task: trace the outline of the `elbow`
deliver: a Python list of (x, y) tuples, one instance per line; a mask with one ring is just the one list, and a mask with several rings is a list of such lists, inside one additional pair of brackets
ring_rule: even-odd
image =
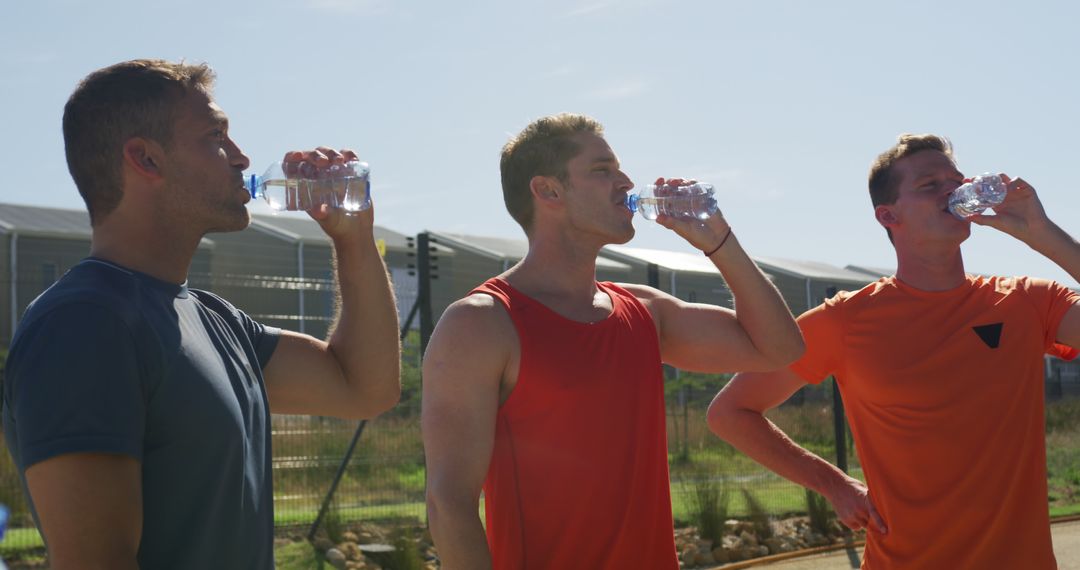
[(443, 521), (443, 507), (442, 502), (435, 491), (429, 488), (425, 495), (426, 511), (429, 528), (433, 529), (440, 528)]
[(400, 402), (401, 394), (401, 387), (399, 379), (395, 377), (392, 381), (387, 381), (384, 387), (376, 393), (372, 394), (365, 407), (365, 417), (361, 419), (371, 419), (375, 417), (391, 410)]
[(392, 410), (400, 402), (401, 394), (400, 381), (393, 383), (375, 399), (374, 406), (373, 417)]
[(806, 347), (802, 336), (796, 328), (795, 334), (789, 337), (783, 342), (778, 343), (774, 345), (769, 353), (765, 355), (764, 364), (759, 371), (770, 371), (785, 368), (799, 360), (805, 352)]
[(727, 400), (722, 390), (711, 403), (707, 411), (706, 419), (709, 430), (718, 437), (726, 441), (730, 441), (731, 434), (735, 428), (735, 410)]
[(806, 348), (804, 340), (801, 333), (796, 333), (792, 340), (788, 344), (782, 354), (778, 368), (786, 367), (796, 362), (804, 355)]
[(706, 416), (707, 425), (712, 433), (724, 441), (737, 447), (739, 442), (753, 426), (753, 418), (763, 418), (763, 413), (754, 409), (739, 401), (736, 394), (728, 391), (726, 386), (714, 399), (710, 404)]
[(372, 382), (370, 377), (364, 389), (355, 390), (348, 411), (340, 417), (351, 420), (369, 420), (391, 410), (400, 402), (401, 394), (401, 387), (399, 374), (395, 368), (394, 375), (382, 375), (378, 381)]
[(469, 512), (475, 517), (479, 507), (479, 499), (470, 500), (460, 493), (456, 493), (438, 482), (429, 480), (425, 496), (426, 510), (429, 527), (435, 535), (440, 530), (465, 524), (469, 519)]

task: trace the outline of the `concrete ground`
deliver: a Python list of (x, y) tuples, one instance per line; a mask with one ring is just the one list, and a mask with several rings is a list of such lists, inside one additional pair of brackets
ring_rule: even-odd
[[(850, 550), (844, 550), (793, 559), (762, 565), (756, 565), (755, 568), (766, 568), (770, 570), (848, 570), (859, 567), (861, 563), (862, 548)], [(1052, 533), (1055, 553), (1060, 570), (1080, 570), (1080, 520), (1052, 524)]]

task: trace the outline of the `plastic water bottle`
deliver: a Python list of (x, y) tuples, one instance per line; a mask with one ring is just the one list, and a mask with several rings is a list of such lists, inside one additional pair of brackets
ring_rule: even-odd
[(955, 216), (960, 219), (965, 219), (998, 205), (1004, 201), (1007, 191), (1007, 185), (998, 174), (985, 173), (974, 177), (960, 186), (949, 196), (948, 209)]
[(695, 183), (681, 186), (665, 185), (661, 186), (649, 185), (639, 194), (629, 194), (626, 199), (626, 206), (633, 212), (639, 212), (645, 219), (654, 220), (662, 213), (674, 218), (684, 220), (695, 219), (704, 221), (719, 210), (714, 194), (713, 185), (705, 183)]
[(253, 199), (262, 198), (275, 211), (306, 211), (324, 204), (353, 213), (367, 209), (371, 206), (369, 177), (370, 169), (367, 163), (354, 160), (341, 165), (334, 165), (313, 171), (302, 177), (287, 177), (280, 162), (273, 163), (262, 176), (253, 175), (245, 176), (244, 184)]
[[(2, 505), (0, 505), (0, 542), (2, 542), (9, 514), (8, 509)], [(2, 559), (0, 559), (0, 570), (8, 570)]]

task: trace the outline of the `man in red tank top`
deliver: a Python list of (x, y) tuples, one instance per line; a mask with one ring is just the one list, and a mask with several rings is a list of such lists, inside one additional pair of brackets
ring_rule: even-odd
[[(662, 216), (657, 220), (712, 259), (737, 301), (737, 310), (682, 301), (648, 286), (596, 282), (596, 258), (603, 245), (625, 243), (633, 237), (632, 214), (623, 203), (633, 185), (621, 168), (598, 123), (588, 117), (566, 114), (538, 119), (504, 146), (501, 163), (503, 194), (509, 212), (525, 230), (530, 251), (522, 261), (450, 306), (439, 321), (425, 356), (422, 424), (428, 473), (428, 520), (444, 569), (677, 569), (670, 502), (661, 362), (686, 369), (711, 372), (776, 369), (794, 361), (804, 351), (800, 333), (780, 295), (749, 258), (721, 214), (692, 223)], [(482, 490), (486, 515), (486, 534), (477, 511)]]
[[(799, 317), (807, 347), (806, 354), (790, 368), (766, 373), (739, 373), (710, 405), (709, 422), (714, 432), (776, 472), (827, 497), (845, 525), (868, 529), (863, 569), (1056, 569), (1049, 528), (1044, 422), (1044, 352), (1071, 357), (1076, 352), (1060, 344), (1080, 347), (1080, 296), (1061, 284), (1034, 278), (975, 277), (965, 274), (960, 246), (969, 236), (971, 222), (1000, 230), (1022, 241), (1080, 280), (1080, 245), (1048, 218), (1033, 188), (1022, 179), (1009, 180), (1007, 198), (989, 215), (977, 215), (968, 221), (955, 218), (947, 209), (949, 194), (963, 182), (946, 139), (932, 135), (902, 135), (897, 144), (879, 157), (870, 171), (869, 186), (877, 220), (886, 229), (897, 255), (897, 272), (853, 293), (843, 292)], [(761, 415), (807, 384), (820, 382), (832, 374), (839, 385), (866, 481), (865, 485), (792, 442)]]

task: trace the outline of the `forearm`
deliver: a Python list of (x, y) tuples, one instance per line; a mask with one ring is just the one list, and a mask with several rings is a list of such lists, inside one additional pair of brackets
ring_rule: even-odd
[(400, 395), (400, 349), (397, 314), (392, 288), (385, 265), (371, 236), (366, 235), (360, 238), (349, 240), (336, 239), (334, 251), (339, 293), (336, 319), (329, 338), (330, 349), (341, 368), (345, 379), (363, 407), (375, 415), (395, 405)]
[(791, 481), (831, 498), (835, 492), (848, 478), (840, 469), (795, 443), (774, 424), (761, 414), (750, 410), (720, 409), (713, 405), (708, 411), (708, 423), (711, 430), (717, 435), (751, 458), (777, 474)]
[(453, 506), (434, 497), (429, 492), (428, 503), (428, 521), (434, 544), (438, 551), (441, 567), (445, 570), (462, 570), (467, 569), (488, 570), (492, 568), (492, 561), (483, 527), (478, 516), (478, 505), (474, 502)]
[(781, 366), (788, 364), (799, 357), (805, 349), (801, 333), (781, 295), (742, 248), (736, 237), (732, 234), (727, 242), (709, 258), (720, 271), (734, 299), (736, 318), (753, 344), (762, 355)]
[(1047, 220), (1047, 224), (1029, 240), (1028, 245), (1038, 252), (1052, 261), (1068, 273), (1075, 281), (1080, 282), (1080, 244), (1070, 235), (1052, 221)]

